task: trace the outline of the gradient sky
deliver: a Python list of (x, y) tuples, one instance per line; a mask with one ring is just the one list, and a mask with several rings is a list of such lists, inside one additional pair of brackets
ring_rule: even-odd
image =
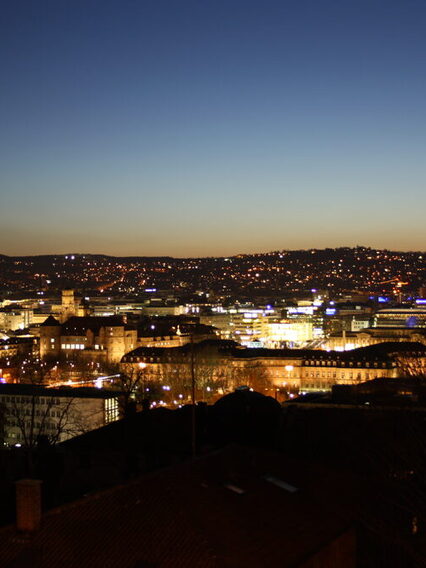
[(426, 2), (422, 0), (254, 0), (2, 0), (0, 16), (0, 254), (28, 254), (80, 252), (132, 255), (207, 256), (297, 248), (362, 245), (402, 250), (426, 249)]

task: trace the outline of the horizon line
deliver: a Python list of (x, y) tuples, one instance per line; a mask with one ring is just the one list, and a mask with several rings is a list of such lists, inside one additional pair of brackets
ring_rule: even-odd
[(100, 256), (112, 258), (167, 258), (176, 260), (195, 259), (210, 259), (214, 258), (218, 259), (235, 258), (246, 256), (257, 256), (268, 255), (278, 253), (304, 252), (315, 251), (337, 250), (344, 249), (351, 250), (362, 249), (385, 252), (412, 254), (426, 254), (426, 251), (419, 250), (400, 250), (385, 248), (377, 248), (363, 245), (349, 246), (343, 246), (317, 248), (313, 247), (309, 248), (279, 249), (258, 252), (240, 253), (229, 255), (184, 256), (173, 256), (165, 254), (150, 255), (144, 254), (111, 254), (100, 252), (83, 252), (48, 253), (26, 254), (8, 254), (0, 253), (0, 256), (8, 258), (50, 257), (54, 256), (59, 257), (69, 257)]

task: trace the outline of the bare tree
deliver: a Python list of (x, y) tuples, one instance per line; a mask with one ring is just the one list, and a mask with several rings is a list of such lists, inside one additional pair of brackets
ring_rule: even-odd
[(400, 374), (404, 377), (417, 378), (422, 379), (426, 379), (426, 356), (417, 356), (399, 355), (395, 360)]
[(151, 398), (155, 390), (155, 385), (160, 383), (160, 377), (152, 372), (144, 362), (137, 364), (125, 364), (121, 366), (121, 371), (114, 380), (114, 386), (119, 392), (118, 398), (122, 413), (125, 416), (132, 412), (147, 399)]
[(208, 353), (195, 358), (195, 364), (196, 390), (198, 398), (209, 402), (225, 394), (231, 390), (232, 386), (231, 376), (232, 372), (231, 368), (227, 360), (219, 355), (214, 353)]
[(10, 396), (10, 401), (7, 406), (7, 412), (6, 426), (10, 432), (17, 436), (18, 443), (23, 447), (26, 457), (27, 473), (32, 476), (34, 453), (41, 440), (46, 440), (52, 445), (62, 440), (86, 432), (90, 427), (91, 417), (87, 414), (83, 416), (74, 397), (61, 396), (59, 392), (47, 387), (61, 379), (61, 370), (57, 361), (46, 362), (35, 356), (27, 356), (18, 360), (18, 379), (22, 386), (15, 394)]
[(34, 463), (34, 454), (41, 440), (46, 440), (52, 445), (64, 439), (81, 434), (89, 430), (92, 416), (88, 414), (84, 415), (78, 407), (76, 399), (72, 397), (64, 396), (52, 389), (43, 388), (38, 385), (28, 385), (28, 388), (21, 389), (21, 393), (10, 396), (9, 411), (7, 415), (7, 427), (10, 433), (16, 435), (17, 442), (22, 446), (25, 453), (27, 473), (32, 476)]
[(264, 365), (258, 361), (245, 361), (241, 365), (233, 368), (233, 387), (235, 388), (239, 386), (247, 386), (255, 391), (265, 394), (267, 390), (272, 389), (272, 382)]
[(56, 376), (58, 368), (55, 362), (51, 361), (42, 361), (41, 358), (33, 354), (19, 355), (15, 357), (12, 363), (16, 370), (16, 377), (19, 383), (34, 384), (40, 385), (47, 384), (52, 378)]

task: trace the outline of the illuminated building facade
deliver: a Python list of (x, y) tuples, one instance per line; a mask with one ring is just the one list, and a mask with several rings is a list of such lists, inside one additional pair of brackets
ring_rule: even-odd
[(251, 346), (262, 341), (265, 334), (267, 322), (276, 314), (273, 309), (257, 309), (253, 307), (246, 308), (231, 308), (226, 310), (220, 309), (209, 315), (200, 316), (200, 322), (207, 325), (217, 328), (222, 339), (233, 340), (245, 346)]
[(123, 355), (136, 347), (137, 337), (137, 331), (126, 325), (121, 317), (116, 316), (106, 317), (83, 317), (73, 316), (61, 325), (52, 315), (40, 326), (40, 355), (43, 359), (59, 357), (60, 355), (71, 356), (81, 355), (85, 357), (104, 360), (111, 363), (119, 362)]
[(399, 308), (383, 309), (378, 311), (375, 316), (375, 322), (374, 327), (382, 328), (386, 327), (397, 328), (426, 328), (426, 308), (417, 307), (415, 308)]
[(172, 326), (163, 326), (155, 320), (147, 329), (139, 330), (125, 323), (121, 316), (93, 316), (83, 317), (73, 316), (62, 324), (50, 315), (39, 328), (40, 338), (40, 354), (42, 359), (62, 356), (71, 357), (82, 356), (86, 359), (101, 360), (111, 363), (118, 363), (125, 354), (138, 347), (178, 347), (189, 343), (192, 338), (194, 342), (217, 338), (216, 332), (212, 327), (199, 324), (184, 324)]
[(116, 392), (91, 388), (65, 388), (55, 389), (26, 384), (0, 384), (0, 404), (4, 410), (5, 422), (3, 444), (9, 445), (34, 443), (39, 436), (45, 436), (53, 442), (59, 442), (105, 425), (119, 418), (119, 407)]
[(273, 388), (286, 390), (290, 392), (305, 392), (323, 390), (330, 390), (333, 384), (346, 383), (351, 384), (382, 377), (393, 378), (404, 375), (408, 363), (415, 362), (417, 368), (426, 371), (426, 346), (419, 343), (386, 343), (344, 352), (327, 352), (323, 350), (244, 348), (231, 341), (218, 340), (214, 342), (202, 342), (192, 347), (192, 355), (190, 344), (180, 348), (158, 349), (139, 348), (124, 356), (121, 362), (122, 369), (126, 372), (143, 368), (150, 380), (165, 384), (178, 381), (188, 382), (191, 372), (190, 368), (192, 361), (200, 378), (208, 376), (210, 382), (220, 381), (230, 390), (242, 385), (254, 386), (256, 390)]

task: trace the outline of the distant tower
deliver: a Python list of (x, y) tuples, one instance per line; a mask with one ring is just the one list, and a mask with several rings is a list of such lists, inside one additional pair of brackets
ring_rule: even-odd
[(87, 317), (92, 315), (93, 314), (93, 310), (89, 304), (88, 300), (85, 298), (83, 298), (80, 303), (78, 307), (78, 311), (77, 315), (80, 317)]
[(65, 322), (71, 317), (76, 315), (76, 310), (74, 294), (74, 290), (69, 289), (67, 290), (63, 290), (62, 293), (61, 317), (61, 322)]

